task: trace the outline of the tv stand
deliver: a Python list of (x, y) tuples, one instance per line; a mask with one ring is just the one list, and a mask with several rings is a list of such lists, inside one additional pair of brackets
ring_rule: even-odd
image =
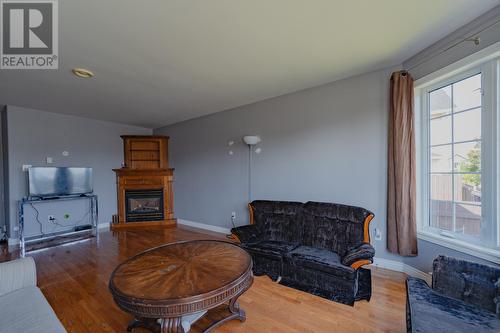
[[(87, 232), (91, 229), (91, 236), (99, 238), (97, 230), (98, 224), (98, 197), (94, 194), (84, 194), (82, 195), (63, 196), (51, 197), (25, 197), (18, 202), (19, 235), (20, 243), (21, 257), (24, 257), (26, 252), (26, 243), (41, 242), (67, 236), (76, 235)], [(27, 239), (25, 238), (24, 217), (24, 208), (25, 204), (32, 205), (53, 202), (58, 202), (72, 200), (80, 200), (83, 199), (88, 199), (90, 202), (89, 214), (90, 224), (90, 228), (79, 228), (75, 226), (74, 230), (71, 230), (59, 232), (54, 232), (47, 234), (43, 234), (39, 237)]]

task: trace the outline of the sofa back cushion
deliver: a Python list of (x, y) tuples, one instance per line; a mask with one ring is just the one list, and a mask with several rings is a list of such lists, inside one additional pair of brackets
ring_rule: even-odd
[(432, 279), (433, 289), (449, 297), (455, 298), (497, 314), (497, 306), (500, 301), (500, 267), (496, 267), (444, 256), (438, 256), (433, 263), (433, 274)]
[(253, 218), (254, 222), (262, 233), (263, 240), (267, 240), (289, 242), (295, 242), (299, 243), (301, 238), (300, 232), (302, 223), (301, 224), (302, 216), (303, 204), (299, 202), (278, 201), (256, 200), (250, 204), (253, 211)]
[(335, 252), (342, 258), (347, 251), (362, 244), (364, 240), (364, 230), (366, 218), (372, 213), (364, 208), (332, 203), (308, 202), (304, 205), (303, 221), (302, 244), (304, 245), (326, 249)]

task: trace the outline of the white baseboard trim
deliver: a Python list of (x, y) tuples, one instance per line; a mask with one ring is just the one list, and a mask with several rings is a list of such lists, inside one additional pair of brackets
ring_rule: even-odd
[(430, 274), (426, 273), (415, 268), (405, 263), (393, 260), (381, 258), (376, 258), (375, 256), (373, 266), (404, 273), (410, 276), (423, 279), (424, 279), (430, 286), (432, 282), (432, 278)]
[(97, 226), (98, 231), (99, 229), (103, 229), (108, 228), (109, 230), (110, 224), (105, 222), (103, 223), (99, 223)]
[(227, 228), (216, 226), (206, 224), (192, 221), (178, 218), (177, 221), (178, 224), (206, 230), (224, 234), (229, 234), (231, 233), (229, 228)]

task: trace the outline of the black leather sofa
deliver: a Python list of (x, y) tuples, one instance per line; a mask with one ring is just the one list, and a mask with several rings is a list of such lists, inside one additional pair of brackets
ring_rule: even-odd
[(443, 256), (438, 256), (433, 263), (432, 288), (423, 280), (411, 277), (407, 279), (407, 333), (467, 333), (500, 332), (500, 266), (490, 266)]
[(371, 277), (370, 270), (361, 267), (373, 262), (374, 249), (369, 243), (369, 224), (374, 214), (363, 208), (331, 203), (308, 202), (304, 204), (299, 202), (267, 201), (252, 201), (249, 206), (251, 224), (231, 229), (232, 233), (240, 240), (241, 246), (251, 254), (254, 262), (254, 275), (267, 275), (284, 285), (308, 292), (331, 300), (350, 305), (361, 299), (369, 300), (371, 296)]

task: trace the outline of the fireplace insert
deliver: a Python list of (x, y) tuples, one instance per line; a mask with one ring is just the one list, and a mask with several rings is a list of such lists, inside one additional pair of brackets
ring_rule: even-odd
[(164, 219), (164, 207), (163, 189), (142, 189), (140, 190), (125, 190), (126, 222), (156, 221)]

